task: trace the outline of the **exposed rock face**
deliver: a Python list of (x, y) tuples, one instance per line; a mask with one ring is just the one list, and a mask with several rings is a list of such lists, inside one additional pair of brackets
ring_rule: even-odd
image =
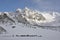
[(2, 34), (7, 32), (4, 28), (0, 26), (0, 34)]
[(38, 21), (42, 21), (46, 20), (44, 16), (43, 15), (39, 13), (34, 11), (27, 8), (26, 8), (23, 10), (19, 9), (15, 12), (17, 13), (18, 13), (17, 19), (19, 21), (17, 22), (26, 23), (36, 22), (36, 19)]
[(27, 17), (30, 19), (37, 20), (39, 20), (37, 21), (44, 20), (46, 19), (42, 16), (44, 15), (38, 14), (34, 14)]
[(30, 23), (21, 15), (23, 14), (19, 14), (17, 17), (18, 22), (24, 23), (25, 24)]
[(0, 22), (5, 23), (3, 22), (7, 23), (9, 21), (16, 22), (14, 20), (10, 18), (7, 14), (3, 13), (0, 15)]

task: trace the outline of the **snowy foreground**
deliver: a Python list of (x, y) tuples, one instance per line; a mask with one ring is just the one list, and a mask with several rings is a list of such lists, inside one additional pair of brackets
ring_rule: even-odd
[[(36, 11), (38, 10), (33, 11), (27, 8), (25, 8), (24, 10), (23, 8), (23, 12), (21, 9), (17, 9), (15, 13), (8, 12), (4, 12), (2, 13), (1, 11), (0, 16), (0, 40), (60, 40), (60, 23), (59, 19), (60, 21), (59, 17), (60, 17), (59, 13), (55, 12), (51, 13), (42, 12)], [(40, 15), (40, 13), (41, 13), (41, 14)]]
[[(60, 40), (60, 32), (59, 31), (55, 31), (47, 29), (38, 28), (34, 29), (36, 28), (29, 28), (25, 26), (22, 25), (24, 24), (19, 24), (15, 25), (16, 27), (17, 28), (12, 28), (12, 26), (7, 25), (9, 26), (4, 26), (4, 27), (7, 31), (7, 33), (5, 34), (0, 34), (0, 40)], [(30, 36), (26, 36), (29, 35), (30, 35)], [(24, 37), (24, 35), (25, 35), (25, 36)], [(31, 35), (32, 35), (33, 36), (31, 36)]]

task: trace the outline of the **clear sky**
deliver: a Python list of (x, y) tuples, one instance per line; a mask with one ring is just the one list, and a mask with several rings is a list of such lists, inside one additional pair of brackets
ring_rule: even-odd
[(9, 11), (14, 11), (18, 8), (24, 9), (22, 8), (26, 7), (33, 9), (36, 9), (40, 11), (55, 11), (60, 12), (60, 0), (0, 0), (0, 12)]

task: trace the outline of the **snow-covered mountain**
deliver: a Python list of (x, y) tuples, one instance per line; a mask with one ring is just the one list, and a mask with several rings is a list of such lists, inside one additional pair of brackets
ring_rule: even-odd
[[(16, 20), (22, 22), (26, 23), (27, 20), (27, 23), (34, 24), (34, 23), (38, 24), (45, 23), (43, 24), (48, 23), (55, 21), (59, 20), (58, 19), (56, 20), (56, 17), (60, 16), (60, 14), (57, 12), (50, 12), (52, 13), (48, 12), (40, 12), (36, 10), (32, 10), (27, 8), (26, 6), (25, 9), (19, 9), (19, 8), (15, 11), (17, 12), (11, 13), (13, 12), (0, 12), (0, 17), (1, 15), (0, 20), (4, 20), (6, 18), (11, 19), (12, 22), (14, 20), (16, 23)], [(5, 16), (6, 16), (6, 17), (5, 18)]]
[[(60, 33), (59, 31), (60, 31), (60, 13), (57, 12), (41, 12), (36, 10), (33, 10), (26, 7), (23, 9), (18, 8), (16, 11), (16, 12), (0, 12), (0, 36), (1, 34), (4, 34), (6, 35), (9, 34), (10, 36), (11, 34), (25, 34), (26, 36), (28, 33), (29, 35), (32, 34), (32, 35), (35, 34), (35, 35), (39, 35), (41, 33), (42, 35), (44, 35), (45, 38), (45, 35), (47, 35), (46, 33), (48, 33), (48, 37), (50, 37), (50, 34), (51, 36), (54, 34), (55, 35), (54, 33), (59, 34)], [(55, 30), (55, 31), (52, 31), (52, 30)], [(52, 35), (51, 35), (52, 32)], [(47, 30), (47, 29), (49, 29)], [(57, 31), (56, 30), (57, 30)], [(58, 31), (58, 32), (57, 31)], [(57, 33), (56, 33), (57, 32)], [(44, 34), (45, 33), (45, 34)]]
[[(16, 23), (18, 23), (16, 22), (20, 23), (29, 24), (36, 25), (47, 26), (45, 25), (52, 26), (58, 26), (60, 25), (55, 25), (58, 24), (60, 19), (59, 18), (60, 14), (57, 12), (42, 12), (35, 10), (30, 9), (26, 7), (24, 8), (26, 9), (21, 9), (19, 8), (15, 11), (17, 12), (0, 12), (0, 23), (6, 23), (4, 24), (9, 23), (13, 23), (11, 24)], [(54, 25), (55, 22), (57, 24)]]

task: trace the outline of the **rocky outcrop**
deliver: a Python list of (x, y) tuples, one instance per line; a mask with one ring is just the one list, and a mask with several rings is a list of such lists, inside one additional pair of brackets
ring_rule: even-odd
[(1, 25), (0, 28), (0, 34), (6, 33), (7, 32)]
[(0, 22), (5, 23), (3, 22), (7, 23), (8, 21), (15, 22), (12, 18), (10, 18), (8, 14), (4, 13), (1, 13), (0, 18)]

